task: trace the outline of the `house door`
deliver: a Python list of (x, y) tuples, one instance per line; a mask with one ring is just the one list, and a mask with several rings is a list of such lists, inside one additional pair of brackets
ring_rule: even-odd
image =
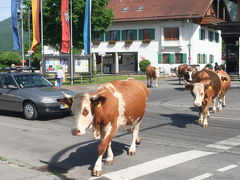
[(119, 53), (119, 73), (136, 73), (137, 71), (137, 53), (135, 52), (131, 53)]

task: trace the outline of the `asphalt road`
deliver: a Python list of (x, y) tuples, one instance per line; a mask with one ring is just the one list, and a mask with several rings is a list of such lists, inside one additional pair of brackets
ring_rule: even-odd
[[(37, 121), (30, 121), (23, 119), (23, 116), (19, 113), (0, 112), (0, 163), (4, 161), (13, 166), (18, 166), (23, 169), (31, 169), (46, 174), (50, 174), (48, 178), (44, 177), (44, 179), (108, 179), (116, 180), (120, 179), (157, 180), (161, 179), (166, 180), (183, 180), (192, 179), (196, 180), (207, 179), (213, 180), (217, 179), (240, 180), (240, 98), (239, 94), (240, 90), (240, 82), (233, 82), (226, 99), (227, 105), (223, 110), (223, 112), (211, 113), (208, 128), (203, 128), (194, 121), (198, 119), (198, 112), (193, 106), (193, 98), (183, 85), (178, 85), (177, 79), (166, 79), (161, 81), (158, 88), (151, 88), (146, 111), (141, 127), (140, 134), (142, 138), (142, 142), (137, 148), (136, 155), (131, 157), (127, 156), (127, 150), (131, 142), (131, 135), (124, 131), (120, 131), (114, 139), (112, 144), (113, 152), (115, 156), (114, 162), (112, 166), (103, 165), (103, 175), (99, 178), (95, 178), (91, 177), (91, 169), (97, 158), (97, 147), (99, 142), (92, 139), (91, 131), (89, 130), (85, 136), (77, 137), (73, 137), (70, 132), (73, 120), (71, 116), (65, 116), (57, 115), (45, 117)], [(27, 177), (22, 174), (13, 172), (5, 172), (5, 176), (9, 177), (9, 179), (43, 179), (40, 175), (37, 177)], [(82, 91), (93, 91), (95, 87), (86, 87)], [(0, 168), (0, 178), (2, 173)]]

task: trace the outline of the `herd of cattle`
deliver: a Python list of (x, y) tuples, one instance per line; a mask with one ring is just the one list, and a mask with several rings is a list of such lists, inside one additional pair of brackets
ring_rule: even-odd
[[(145, 112), (149, 91), (147, 87), (152, 87), (152, 82), (154, 79), (157, 87), (160, 76), (159, 69), (149, 65), (146, 70), (147, 82), (147, 86), (142, 82), (129, 77), (127, 80), (119, 80), (104, 84), (98, 88), (98, 90), (92, 93), (80, 93), (73, 96), (64, 94), (65, 98), (61, 99), (61, 104), (66, 104), (70, 107), (74, 116), (74, 122), (72, 130), (72, 135), (78, 136), (86, 134), (86, 129), (91, 127), (93, 130), (93, 138), (102, 140), (98, 147), (98, 157), (96, 162), (92, 171), (92, 176), (101, 176), (102, 172), (102, 159), (105, 152), (107, 152), (106, 164), (112, 164), (114, 157), (111, 147), (111, 143), (112, 139), (116, 134), (118, 130), (127, 130), (132, 133), (132, 142), (127, 155), (135, 155), (136, 149), (136, 144), (140, 144), (141, 140), (139, 133), (140, 123)], [(225, 95), (230, 86), (231, 81), (229, 76), (223, 70), (215, 71), (205, 69), (199, 70), (196, 66), (180, 65), (178, 69), (179, 84), (180, 82), (180, 78), (184, 78), (185, 84), (185, 88), (189, 90), (194, 98), (194, 105), (199, 108), (199, 124), (204, 127), (208, 127), (209, 109), (212, 105), (215, 113), (217, 110), (222, 111), (222, 107), (225, 106)]]

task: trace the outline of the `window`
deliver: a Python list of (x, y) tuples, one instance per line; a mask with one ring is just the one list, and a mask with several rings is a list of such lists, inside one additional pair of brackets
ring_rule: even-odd
[(199, 36), (200, 40), (205, 40), (205, 30), (204, 29), (200, 29), (200, 38)]
[(164, 40), (179, 40), (179, 28), (177, 27), (173, 27), (169, 28), (164, 28)]
[(198, 54), (197, 57), (197, 64), (201, 64), (201, 54)]
[(208, 55), (204, 54), (202, 56), (202, 64), (206, 64), (207, 60), (207, 56)]
[(162, 63), (165, 64), (170, 64), (170, 55), (168, 52), (167, 54), (163, 54), (162, 57)]
[(219, 41), (219, 33), (216, 32), (215, 35), (215, 42), (218, 43)]
[(180, 64), (183, 63), (183, 54), (181, 53), (176, 53), (175, 56), (175, 62), (176, 64)]
[(128, 40), (137, 40), (137, 30), (133, 29), (135, 30), (131, 29), (133, 30), (123, 30), (122, 33), (122, 39), (123, 41)]
[(208, 32), (208, 38), (210, 42), (211, 40), (211, 43), (214, 39), (214, 33), (211, 31)]
[(214, 55), (210, 54), (209, 57), (209, 63), (214, 63)]
[(107, 40), (110, 41), (116, 41), (120, 40), (120, 31), (114, 30), (110, 30), (112, 31), (108, 31), (107, 34)]
[(6, 88), (7, 89), (15, 87), (17, 87), (12, 77), (10, 76), (3, 76), (1, 79), (1, 88)]

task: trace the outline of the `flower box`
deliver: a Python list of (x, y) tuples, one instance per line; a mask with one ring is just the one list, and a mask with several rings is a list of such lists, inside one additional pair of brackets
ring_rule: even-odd
[(132, 44), (133, 40), (125, 40), (125, 44)]
[(116, 44), (116, 41), (112, 40), (108, 41), (109, 44)]
[(141, 43), (150, 43), (151, 39), (145, 39), (141, 41), (143, 42)]

